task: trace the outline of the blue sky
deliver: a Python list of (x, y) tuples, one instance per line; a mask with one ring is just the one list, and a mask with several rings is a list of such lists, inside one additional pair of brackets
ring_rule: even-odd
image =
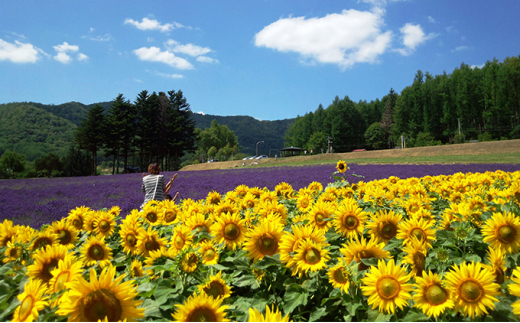
[(450, 73), (463, 62), (473, 66), (482, 66), (486, 61), (520, 55), (520, 4), (517, 0), (485, 1), (368, 0), (322, 1), (305, 0), (283, 1), (268, 0), (260, 1), (96, 1), (39, 1), (5, 1), (0, 12), (0, 103), (31, 101), (47, 104), (58, 104), (74, 101), (86, 104), (113, 100), (120, 92), (132, 102), (141, 90), (156, 91), (182, 90), (193, 111), (216, 115), (248, 115), (261, 120), (275, 120), (295, 117), (315, 110), (320, 103), (327, 107), (336, 95), (342, 98), (348, 95), (353, 101), (381, 99), (392, 87), (399, 93), (412, 82), (417, 69), (432, 74)]

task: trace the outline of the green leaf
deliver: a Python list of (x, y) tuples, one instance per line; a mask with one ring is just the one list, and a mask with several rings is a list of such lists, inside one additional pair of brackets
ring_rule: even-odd
[(244, 275), (239, 278), (234, 280), (233, 280), (232, 284), (238, 287), (244, 287), (249, 286), (252, 288), (250, 289), (255, 289), (259, 287), (259, 284), (256, 279), (253, 275)]
[(255, 263), (255, 267), (259, 269), (266, 269), (269, 267), (273, 266), (282, 267), (281, 262), (279, 258), (279, 254), (274, 255), (276, 256), (266, 256), (261, 260)]
[(216, 265), (212, 265), (210, 266), (218, 270), (227, 270), (231, 268), (229, 268), (219, 264), (214, 264)]
[(360, 258), (361, 262), (367, 266), (377, 266), (378, 264), (378, 260), (380, 260), (376, 257), (372, 257), (370, 258)]
[(387, 251), (391, 251), (395, 249), (396, 248), (401, 248), (403, 244), (403, 240), (399, 239), (396, 239), (395, 235), (391, 240), (389, 240), (383, 249), (383, 250)]
[(391, 314), (387, 314), (381, 313), (377, 310), (373, 309), (369, 309), (368, 312), (368, 321), (377, 322), (388, 322), (391, 316)]
[(160, 304), (157, 304), (157, 302), (150, 299), (146, 299), (142, 304), (141, 307), (146, 309), (144, 313), (146, 317), (162, 317), (162, 314), (159, 307)]
[(408, 322), (424, 321), (428, 321), (429, 319), (429, 317), (427, 316), (421, 311), (415, 308), (413, 308), (409, 310), (407, 314), (403, 319), (403, 321)]
[(465, 255), (464, 258), (467, 263), (474, 261), (478, 263), (479, 263), (483, 260), (479, 256), (475, 254), (470, 254), (472, 255)]
[(139, 285), (137, 290), (139, 294), (139, 296), (146, 298), (149, 298), (154, 293), (155, 285), (154, 285), (150, 283), (144, 283), (140, 285)]
[(291, 284), (287, 290), (284, 296), (284, 300), (285, 304), (284, 309), (285, 313), (292, 313), (297, 306), (301, 305), (305, 306), (308, 301), (309, 293), (303, 288), (297, 284)]
[(22, 303), (16, 298), (14, 298), (12, 302), (3, 313), (0, 314), (0, 321), (2, 322), (6, 321), (5, 318), (12, 314), (15, 311), (16, 307), (20, 305)]
[(322, 317), (328, 314), (326, 309), (324, 306), (313, 311), (310, 316), (309, 321), (313, 322), (316, 321)]

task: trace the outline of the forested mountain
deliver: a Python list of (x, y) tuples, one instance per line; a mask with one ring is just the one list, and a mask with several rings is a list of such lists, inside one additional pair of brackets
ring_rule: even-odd
[(288, 128), (294, 121), (294, 119), (289, 119), (270, 121), (261, 121), (249, 116), (225, 116), (205, 115), (193, 113), (191, 117), (196, 123), (196, 127), (202, 129), (210, 128), (212, 120), (216, 120), (220, 125), (227, 125), (229, 129), (233, 131), (238, 138), (239, 144), (241, 147), (240, 152), (250, 155), (256, 155), (256, 142), (263, 141), (265, 142), (258, 144), (258, 153), (261, 154), (269, 155), (269, 150), (272, 149), (272, 155), (277, 154), (273, 151), (284, 147), (284, 135)]
[(76, 125), (70, 121), (49, 112), (30, 103), (10, 103), (0, 105), (0, 155), (7, 150), (12, 150), (25, 155), (27, 160), (31, 161), (45, 154), (52, 153), (60, 155), (68, 148), (73, 137), (73, 133)]

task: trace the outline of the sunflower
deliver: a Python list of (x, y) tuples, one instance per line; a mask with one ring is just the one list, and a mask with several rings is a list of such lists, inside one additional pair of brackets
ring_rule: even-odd
[(123, 247), (123, 251), (128, 254), (134, 254), (134, 255), (138, 253), (137, 246), (138, 238), (137, 240), (138, 234), (138, 232), (137, 227), (134, 227), (130, 225), (123, 223), (119, 232), (119, 234), (121, 238), (121, 246)]
[(275, 311), (275, 307), (273, 304), (271, 310), (268, 305), (266, 305), (265, 316), (259, 311), (255, 308), (249, 308), (249, 317), (248, 322), (289, 322), (289, 315), (286, 315), (286, 316), (282, 318), (282, 314), (277, 307)]
[(228, 250), (234, 250), (241, 247), (242, 243), (245, 239), (246, 232), (245, 221), (241, 219), (238, 213), (230, 214), (232, 213), (224, 213), (218, 218), (216, 223), (211, 227), (211, 232), (214, 236), (213, 241), (218, 244), (223, 242)]
[(219, 257), (219, 252), (217, 248), (210, 242), (206, 241), (201, 243), (198, 251), (201, 254), (202, 262), (207, 265), (214, 265), (218, 263)]
[(209, 296), (211, 296), (215, 299), (224, 299), (230, 297), (231, 293), (231, 289), (221, 277), (221, 270), (216, 275), (210, 276), (209, 280), (205, 283), (197, 286), (200, 293), (205, 293)]
[(181, 251), (187, 246), (192, 244), (193, 238), (192, 233), (190, 229), (184, 225), (177, 225), (174, 229), (171, 239), (169, 251), (170, 257), (174, 257), (176, 255)]
[(62, 245), (58, 244), (59, 245), (48, 245), (41, 249), (36, 250), (33, 255), (34, 263), (27, 267), (27, 275), (32, 279), (40, 279), (47, 284), (53, 277), (51, 271), (57, 267), (59, 263), (59, 261), (64, 259), (68, 252), (68, 248)]
[(0, 247), (6, 247), (8, 242), (12, 241), (12, 238), (16, 235), (18, 231), (17, 226), (13, 226), (13, 222), (9, 220), (5, 219), (0, 225)]
[(114, 206), (110, 208), (107, 212), (115, 217), (116, 217), (120, 214), (121, 210), (122, 209), (118, 206)]
[(329, 203), (322, 201), (317, 201), (310, 210), (308, 214), (308, 218), (310, 221), (316, 228), (327, 231), (332, 225), (331, 221), (326, 221), (335, 211), (335, 206)]
[(348, 266), (354, 259), (358, 264), (358, 270), (365, 270), (369, 268), (360, 259), (369, 259), (375, 257), (379, 259), (386, 258), (390, 258), (390, 252), (382, 249), (386, 246), (383, 242), (379, 242), (372, 236), (368, 243), (365, 237), (361, 236), (361, 239), (356, 238), (353, 240), (347, 242), (347, 244), (343, 244), (344, 248), (340, 249), (340, 251), (345, 257), (345, 261)]
[[(53, 277), (49, 283), (49, 293), (58, 293), (66, 288), (65, 283), (76, 280), (82, 276), (84, 263), (71, 253), (70, 253), (65, 256), (64, 260), (59, 260), (58, 267), (54, 269), (51, 273)], [(53, 305), (54, 306), (60, 302), (63, 296), (62, 294), (56, 301)]]
[(63, 297), (59, 307), (56, 313), (63, 316), (67, 316), (69, 321), (95, 322), (108, 320), (112, 322), (119, 321), (130, 321), (144, 318), (144, 308), (138, 308), (143, 302), (139, 300), (132, 300), (138, 295), (137, 288), (132, 280), (121, 282), (126, 275), (125, 273), (116, 278), (116, 267), (110, 265), (102, 270), (98, 278), (95, 269), (90, 269), (90, 283), (81, 277), (74, 281), (66, 283), (66, 287), (70, 289)]
[(447, 282), (446, 287), (454, 294), (455, 311), (463, 312), (463, 314), (472, 318), (480, 316), (483, 314), (489, 314), (486, 308), (494, 309), (495, 304), (498, 300), (495, 296), (499, 295), (500, 291), (500, 286), (494, 282), (495, 277), (484, 264), (472, 262), (470, 265), (465, 262), (458, 266), (453, 264), (453, 270), (449, 271), (445, 276)]
[(135, 278), (142, 277), (145, 275), (143, 269), (143, 264), (140, 260), (136, 259), (132, 261), (130, 268), (130, 273), (132, 278)]
[(428, 248), (427, 244), (424, 240), (420, 240), (413, 236), (412, 236), (411, 240), (404, 246), (403, 250), (406, 254), (403, 258), (402, 262), (405, 263), (410, 264), (412, 268), (411, 275), (413, 276), (417, 275), (420, 276), (425, 269), (426, 263), (426, 257)]
[(243, 210), (256, 208), (255, 207), (258, 201), (257, 200), (257, 199), (252, 193), (248, 192), (244, 197), (242, 200), (241, 207)]
[(499, 248), (510, 254), (517, 254), (520, 248), (520, 219), (512, 213), (504, 212), (500, 213), (493, 213), (493, 216), (486, 221), (482, 228), (483, 242), (489, 243), (491, 248)]
[(418, 276), (415, 277), (416, 282), (415, 289), (416, 293), (413, 297), (414, 301), (414, 306), (422, 310), (424, 314), (428, 315), (428, 317), (434, 316), (436, 318), (442, 314), (447, 309), (451, 309), (454, 305), (450, 291), (444, 287), (439, 275), (435, 273), (423, 271), (422, 277)]
[(501, 285), (505, 280), (506, 262), (504, 253), (501, 249), (489, 248), (488, 251), (488, 258), (491, 263), (488, 268), (490, 269), (492, 273), (495, 277), (495, 283)]
[(283, 226), (278, 222), (272, 222), (264, 219), (262, 220), (248, 232), (243, 248), (244, 250), (248, 251), (248, 257), (251, 259), (258, 260), (267, 255), (271, 256), (279, 252), (279, 245), (283, 231)]
[(138, 235), (137, 240), (137, 244), (136, 248), (137, 248), (139, 254), (143, 255), (144, 257), (148, 257), (150, 251), (154, 251), (166, 247), (167, 243), (166, 239), (160, 237), (158, 232), (154, 230), (150, 227), (147, 231), (143, 229), (140, 229)]
[(261, 201), (257, 204), (256, 209), (256, 211), (259, 215), (258, 219), (265, 219), (268, 215), (272, 213), (273, 214), (279, 216), (283, 219), (284, 219), (284, 224), (287, 217), (287, 210), (284, 204), (278, 203), (278, 201), (274, 201), (264, 200), (266, 201)]
[[(517, 297), (520, 297), (520, 267), (515, 268), (513, 271), (511, 279), (514, 283), (508, 285), (508, 289), (511, 294)], [(516, 300), (512, 305), (513, 309), (513, 313), (520, 316), (520, 300)]]
[[(149, 256), (145, 258), (145, 263), (146, 267), (151, 267), (164, 264), (166, 258), (167, 260), (168, 256), (168, 253), (165, 247), (157, 250), (149, 252)], [(152, 269), (150, 269), (146, 271), (146, 275), (150, 276), (152, 280), (153, 279), (157, 278), (159, 276), (155, 276), (155, 271)]]
[(349, 202), (344, 202), (339, 206), (334, 214), (334, 219), (332, 223), (337, 233), (351, 239), (357, 236), (362, 234), (364, 229), (364, 224), (367, 218), (366, 213), (360, 208), (356, 204), (355, 200), (343, 200)]
[(147, 223), (153, 226), (161, 225), (163, 222), (163, 215), (164, 213), (160, 211), (159, 207), (156, 205), (151, 205), (149, 204), (144, 207), (142, 213), (141, 211), (141, 216), (145, 221)]
[[(279, 246), (280, 258), (283, 263), (286, 263), (286, 267), (291, 268), (295, 263), (292, 255), (300, 246), (300, 245), (304, 240), (309, 239), (317, 243), (322, 244), (326, 243), (326, 238), (323, 232), (310, 225), (303, 226), (299, 225), (291, 225), (292, 232), (288, 231), (284, 231)], [(293, 270), (293, 276), (295, 273)]]
[(42, 310), (49, 304), (46, 300), (49, 296), (44, 296), (47, 290), (47, 287), (45, 283), (38, 279), (30, 279), (24, 286), (24, 292), (18, 295), (17, 298), (21, 303), (15, 310), (13, 315), (12, 322), (31, 322), (38, 319), (39, 313)]
[(404, 306), (408, 306), (408, 300), (412, 298), (410, 294), (413, 288), (413, 284), (407, 284), (410, 278), (403, 267), (396, 265), (393, 259), (387, 262), (379, 259), (377, 267), (371, 265), (370, 270), (362, 280), (365, 286), (361, 286), (364, 295), (369, 296), (368, 301), (368, 305), (372, 305), (372, 309), (379, 308), (379, 312), (394, 313), (397, 306), (402, 310)]
[(192, 215), (185, 221), (185, 225), (191, 230), (189, 231), (195, 231), (195, 233), (202, 232), (205, 228), (207, 232), (210, 232), (210, 229), (212, 220), (208, 218), (202, 213), (196, 213)]
[(345, 173), (347, 169), (347, 165), (345, 161), (341, 160), (339, 162), (338, 160), (336, 167), (337, 171), (341, 173)]
[(195, 293), (191, 296), (189, 296), (187, 300), (182, 304), (177, 304), (177, 311), (172, 315), (174, 320), (177, 322), (228, 322), (225, 311), (230, 306), (221, 306), (223, 299), (216, 299), (204, 293), (199, 294)]
[(84, 215), (84, 224), (83, 229), (88, 232), (91, 233), (95, 228), (95, 221), (100, 211), (91, 210), (91, 211)]
[(62, 218), (62, 220), (53, 222), (51, 227), (46, 230), (57, 235), (57, 242), (60, 244), (65, 246), (70, 249), (75, 248), (75, 245), (78, 239), (78, 232), (74, 226), (70, 223), (65, 221), (67, 220)]
[(334, 288), (338, 288), (345, 293), (347, 293), (350, 286), (350, 279), (349, 281), (350, 276), (348, 271), (346, 267), (340, 262), (335, 266), (329, 269), (327, 273), (330, 282)]
[(323, 186), (320, 182), (314, 181), (308, 185), (308, 189), (312, 192), (312, 195), (316, 195), (315, 196), (319, 194), (323, 191)]
[(24, 248), (23, 244), (16, 240), (12, 242), (11, 241), (7, 243), (7, 246), (4, 253), (5, 258), (1, 261), (4, 263), (12, 262), (17, 261), (21, 261), (24, 249)]
[(111, 236), (114, 232), (117, 224), (114, 213), (111, 213), (103, 211), (99, 211), (94, 221), (94, 231), (93, 229), (94, 234), (98, 235), (100, 234), (106, 237)]
[(195, 271), (198, 267), (199, 262), (200, 260), (198, 256), (195, 252), (187, 252), (182, 256), (181, 263), (181, 268), (183, 272), (187, 273), (191, 273)]
[(76, 209), (70, 211), (67, 220), (69, 222), (79, 231), (83, 229), (84, 228), (85, 218), (90, 211), (91, 213), (91, 209), (88, 207), (83, 206), (79, 207), (74, 208)]
[(339, 195), (345, 199), (353, 199), (355, 194), (354, 188), (347, 186), (339, 189)]
[(372, 221), (366, 225), (369, 230), (368, 233), (374, 236), (378, 240), (382, 241), (387, 242), (395, 236), (396, 236), (399, 224), (401, 222), (402, 218), (401, 214), (396, 213), (392, 210), (379, 210), (378, 212), (370, 217)]
[(163, 222), (164, 225), (169, 225), (174, 224), (179, 222), (180, 218), (181, 211), (178, 205), (171, 201), (164, 201), (164, 209), (162, 214)]
[(213, 192), (209, 192), (207, 196), (206, 201), (209, 204), (217, 205), (221, 202), (222, 198), (221, 194), (215, 191), (211, 191)]
[(103, 268), (110, 264), (112, 257), (112, 250), (105, 242), (105, 237), (101, 235), (96, 236), (92, 235), (86, 241), (80, 251), (81, 255), (82, 253), (81, 260), (85, 262), (85, 266), (89, 267), (98, 264), (102, 268)]
[(318, 271), (326, 266), (326, 262), (330, 259), (329, 251), (325, 249), (323, 245), (316, 243), (309, 239), (305, 239), (299, 246), (296, 250), (294, 261), (299, 271), (307, 273), (309, 270), (313, 272)]
[(418, 219), (413, 217), (412, 219), (406, 220), (399, 223), (398, 230), (396, 237), (398, 239), (404, 240), (403, 245), (408, 245), (413, 237), (425, 242), (427, 248), (432, 248), (431, 242), (437, 239), (435, 235), (436, 231), (428, 222), (428, 221), (422, 218)]
[(520, 181), (517, 180), (510, 186), (508, 191), (510, 195), (519, 206), (520, 204)]
[(235, 191), (240, 198), (244, 198), (245, 196), (249, 191), (249, 187), (245, 185), (242, 184), (242, 185), (237, 186), (234, 191)]

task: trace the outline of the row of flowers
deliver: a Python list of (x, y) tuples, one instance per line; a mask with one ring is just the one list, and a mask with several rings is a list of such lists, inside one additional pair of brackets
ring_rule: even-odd
[(185, 199), (180, 204), (170, 201), (150, 201), (142, 211), (133, 210), (122, 219), (119, 206), (97, 211), (83, 206), (71, 210), (68, 216), (38, 230), (6, 220), (0, 225), (0, 250), (3, 254), (0, 289), (0, 320), (27, 321), (169, 320), (184, 321), (286, 321), (401, 320), (408, 321), (429, 320), (458, 321), (487, 315), (496, 320), (515, 320), (520, 313), (520, 257), (520, 172), (496, 172), (456, 174), (403, 179), (392, 176), (386, 179), (350, 184), (345, 178), (346, 164), (340, 161), (334, 174), (337, 181), (325, 188), (318, 181), (296, 191), (288, 183), (281, 183), (273, 190), (241, 185), (223, 195), (212, 190), (204, 200)]

